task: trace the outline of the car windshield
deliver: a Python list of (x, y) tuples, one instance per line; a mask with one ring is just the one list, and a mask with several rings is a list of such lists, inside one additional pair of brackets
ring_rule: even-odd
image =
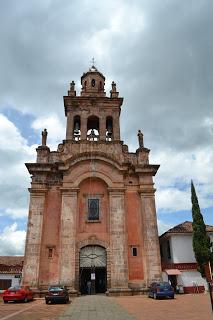
[(11, 287), (7, 290), (11, 291), (15, 291), (21, 289), (21, 286), (14, 286), (12, 287)]
[(53, 286), (55, 287), (51, 287), (50, 286), (49, 291), (53, 292), (56, 291), (62, 291), (65, 289), (63, 287), (57, 286)]

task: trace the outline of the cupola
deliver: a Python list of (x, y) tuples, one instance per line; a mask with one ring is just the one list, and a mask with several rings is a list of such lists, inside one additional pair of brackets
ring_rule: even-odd
[(102, 73), (98, 71), (96, 67), (93, 64), (88, 71), (82, 75), (81, 80), (81, 86), (82, 84), (81, 92), (81, 96), (87, 96), (96, 97), (101, 96), (99, 97), (104, 97), (106, 94), (104, 90), (105, 82), (105, 78)]

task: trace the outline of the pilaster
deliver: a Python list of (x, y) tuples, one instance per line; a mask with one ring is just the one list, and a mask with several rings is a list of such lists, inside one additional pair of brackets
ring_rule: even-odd
[(25, 250), (25, 258), (23, 272), (23, 276), (22, 283), (29, 285), (34, 288), (39, 288), (39, 274), (40, 262), (41, 242), (42, 234), (43, 218), (45, 207), (45, 199), (46, 189), (31, 189), (29, 212), (28, 225), (26, 241)]
[(120, 126), (119, 119), (119, 115), (117, 112), (117, 114), (113, 116), (113, 134), (114, 140), (120, 140)]
[(124, 191), (122, 190), (110, 189), (109, 192), (110, 216), (110, 238), (111, 260), (111, 288), (112, 290), (117, 288), (124, 289), (128, 287), (128, 279), (127, 256), (127, 250), (126, 227), (125, 218), (124, 195)]
[(81, 120), (81, 140), (86, 140), (87, 138), (87, 117), (83, 114), (82, 113)]
[(66, 140), (72, 140), (73, 138), (73, 114), (70, 112), (68, 112), (67, 117), (67, 121), (66, 136)]
[(154, 192), (155, 192), (154, 188), (150, 184), (149, 188), (147, 185), (139, 191), (141, 199), (142, 217), (142, 226), (143, 230), (142, 230), (144, 242), (144, 266), (145, 274), (147, 285), (154, 281), (161, 280), (161, 264), (159, 248), (159, 242), (157, 226), (157, 222), (156, 213)]
[(106, 140), (106, 118), (102, 116), (100, 118), (100, 140)]
[(60, 282), (68, 286), (74, 290), (75, 278), (75, 241), (77, 206), (77, 189), (69, 189), (61, 188), (62, 196), (61, 222), (61, 232), (60, 255), (60, 259), (59, 257), (60, 265)]

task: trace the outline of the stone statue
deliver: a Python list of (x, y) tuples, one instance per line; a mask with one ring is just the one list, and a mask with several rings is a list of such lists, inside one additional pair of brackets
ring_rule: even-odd
[(116, 84), (113, 80), (111, 86), (112, 84), (112, 90), (110, 91), (115, 92), (116, 92)]
[(144, 146), (143, 139), (143, 135), (141, 131), (142, 130), (138, 130), (138, 134), (139, 148), (143, 148)]
[(70, 91), (74, 91), (75, 89), (75, 82), (73, 80), (70, 84)]
[(47, 138), (47, 133), (48, 135), (47, 129), (44, 129), (42, 132), (42, 146), (46, 146)]

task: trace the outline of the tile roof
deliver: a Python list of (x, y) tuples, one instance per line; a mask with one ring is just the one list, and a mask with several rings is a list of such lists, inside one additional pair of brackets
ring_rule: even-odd
[(21, 273), (22, 271), (24, 259), (24, 256), (0, 256), (0, 273), (8, 274), (9, 273)]
[[(159, 237), (161, 237), (167, 234), (186, 233), (191, 233), (193, 232), (192, 223), (191, 221), (186, 221), (180, 224), (175, 226), (164, 233)], [(209, 232), (213, 232), (213, 226), (206, 225), (206, 231)]]

